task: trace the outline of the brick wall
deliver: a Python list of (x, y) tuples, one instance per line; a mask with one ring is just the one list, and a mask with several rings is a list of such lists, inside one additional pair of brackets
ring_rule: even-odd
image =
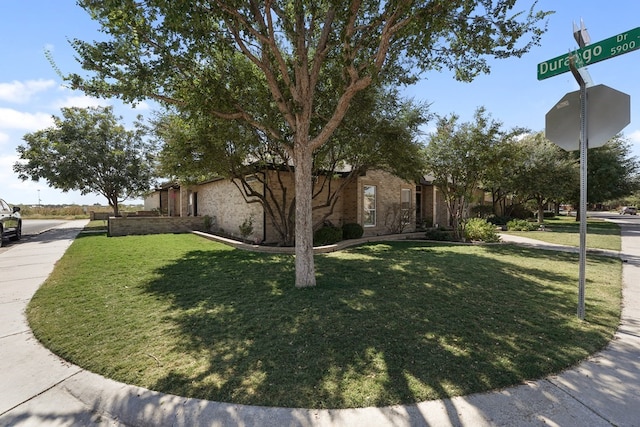
[(108, 220), (109, 216), (113, 216), (113, 212), (98, 212), (90, 211), (90, 220)]
[(349, 223), (357, 223), (362, 224), (359, 215), (359, 200), (361, 203), (361, 196), (358, 195), (358, 181), (355, 180), (345, 186), (342, 197), (342, 225)]
[[(342, 195), (337, 199), (332, 213), (329, 207), (318, 207), (322, 204), (325, 204), (329, 193), (329, 187), (333, 193), (341, 184), (341, 178), (333, 179), (330, 186), (323, 176), (317, 178), (314, 184), (314, 193), (320, 191), (313, 200), (312, 221), (314, 225), (319, 223), (324, 219), (337, 226), (341, 226), (343, 223), (342, 211), (343, 213), (343, 199)], [(289, 207), (295, 195), (295, 190), (294, 175), (281, 172), (279, 178), (277, 171), (268, 171), (268, 182), (273, 193), (273, 198), (283, 205)], [(279, 240), (271, 219), (267, 216), (265, 220), (267, 229), (266, 238), (266, 242), (275, 242)]]
[[(263, 211), (260, 203), (247, 203), (239, 190), (230, 180), (220, 179), (182, 190), (185, 194), (189, 191), (197, 192), (198, 206), (198, 217), (209, 216), (214, 218), (214, 231), (220, 232), (237, 237), (241, 237), (239, 227), (245, 221), (252, 217), (253, 227), (253, 233), (246, 238), (253, 241), (260, 241), (264, 240)], [(262, 191), (262, 183), (256, 182), (256, 190)]]
[(108, 235), (112, 237), (131, 235), (159, 234), (172, 233), (187, 233), (193, 231), (204, 231), (204, 217), (129, 217), (125, 218), (121, 217), (110, 217), (108, 221)]
[[(359, 177), (358, 182), (358, 201), (357, 205), (358, 211), (358, 223), (364, 224), (364, 219), (363, 198), (365, 185), (372, 185), (376, 187), (376, 222), (375, 226), (364, 226), (364, 236), (373, 236), (389, 234), (391, 210), (400, 206), (402, 189), (406, 189), (410, 190), (411, 211), (415, 211), (415, 184), (408, 182), (389, 173), (378, 170), (372, 170), (367, 172), (365, 176)], [(406, 232), (415, 231), (415, 219), (403, 230)]]

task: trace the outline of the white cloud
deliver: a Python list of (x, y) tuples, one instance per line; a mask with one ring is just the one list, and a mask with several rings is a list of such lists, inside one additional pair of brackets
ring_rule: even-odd
[(16, 155), (2, 155), (4, 156), (0, 156), (0, 171), (5, 171), (8, 169), (12, 169), (13, 164), (18, 160), (18, 156)]
[(90, 107), (105, 106), (109, 105), (108, 100), (100, 99), (82, 95), (76, 96), (69, 96), (63, 99), (58, 101), (53, 104), (54, 108), (60, 109), (61, 108), (69, 108), (73, 107), (84, 108)]
[[(0, 157), (0, 182), (4, 183), (3, 187), (6, 191), (7, 188), (15, 188), (15, 184), (19, 181), (13, 171), (13, 165), (18, 159), (18, 155), (4, 155)], [(1, 197), (5, 198), (8, 196), (3, 196)]]
[(9, 141), (10, 138), (8, 134), (0, 132), (0, 146), (1, 146)]
[(38, 80), (29, 80), (25, 82), (17, 81), (13, 81), (9, 83), (0, 83), (0, 100), (17, 103), (27, 103), (34, 94), (45, 91), (52, 87), (56, 86), (56, 82), (53, 80), (48, 80), (40, 79)]
[(636, 144), (640, 144), (640, 129), (638, 129), (627, 135), (627, 136), (631, 143)]
[(53, 125), (53, 120), (50, 114), (44, 113), (32, 113), (22, 112), (12, 109), (4, 108), (0, 108), (0, 129), (10, 129), (33, 130), (33, 131), (45, 128)]

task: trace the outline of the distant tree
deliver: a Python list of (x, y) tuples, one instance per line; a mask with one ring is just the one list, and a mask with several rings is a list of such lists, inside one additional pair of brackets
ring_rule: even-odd
[[(295, 228), (294, 219), (296, 195), (289, 179), (294, 175), (294, 165), (284, 142), (240, 123), (206, 117), (169, 114), (161, 117), (156, 121), (156, 132), (163, 146), (159, 156), (159, 164), (163, 175), (175, 177), (185, 183), (195, 183), (216, 176), (231, 179), (248, 203), (260, 203), (284, 245), (293, 245)], [(408, 180), (417, 179), (422, 172), (421, 145), (417, 140), (420, 126), (425, 124), (429, 117), (427, 107), (399, 97), (397, 90), (370, 87), (358, 94), (342, 125), (325, 145), (315, 151), (313, 157), (312, 197), (314, 210), (323, 210), (324, 214), (313, 224), (316, 231), (333, 211), (343, 188), (369, 169), (382, 169)], [(264, 174), (266, 170), (277, 179), (267, 180)]]
[[(72, 41), (83, 68), (94, 74), (87, 78), (77, 75), (66, 76), (72, 86), (97, 96), (119, 96), (128, 103), (151, 98), (181, 111), (197, 111), (210, 117), (241, 122), (281, 142), (295, 165), (296, 287), (315, 286), (312, 211), (313, 153), (327, 143), (341, 125), (356, 94), (372, 85), (413, 83), (417, 73), (445, 68), (454, 70), (457, 79), (469, 81), (479, 74), (488, 72), (487, 57), (504, 58), (521, 56), (537, 43), (545, 28), (538, 27), (549, 13), (535, 11), (536, 1), (524, 12), (514, 13), (515, 0), (388, 1), (352, 0), (345, 2), (309, 0), (240, 1), (80, 0), (79, 4), (100, 24), (108, 40), (95, 42)], [(271, 102), (267, 111), (257, 100), (266, 96)]]
[[(640, 162), (638, 158), (631, 155), (630, 143), (621, 133), (612, 138), (603, 146), (589, 149), (587, 157), (587, 204), (593, 205), (626, 198), (640, 190)], [(575, 206), (580, 206), (580, 188), (578, 183), (574, 188), (568, 200)], [(577, 164), (579, 160), (579, 151), (574, 151), (569, 154)], [(575, 220), (580, 218), (579, 210)]]
[(14, 164), (13, 168), (21, 180), (31, 179), (35, 181), (45, 179), (50, 186), (66, 191), (78, 190), (83, 194), (96, 193), (104, 196), (117, 216), (118, 204), (130, 198), (139, 196), (150, 189), (152, 181), (153, 159), (153, 147), (143, 138), (145, 131), (141, 123), (136, 123), (135, 130), (128, 131), (118, 122), (121, 118), (114, 115), (111, 107), (96, 107), (94, 108), (62, 108), (62, 117), (53, 116), (55, 126), (24, 135), (23, 139), (27, 144), (16, 147), (20, 160)]
[(593, 204), (603, 203), (607, 201), (629, 196), (639, 189), (638, 175), (640, 171), (640, 160), (631, 154), (630, 142), (622, 134), (618, 134), (601, 147), (590, 149), (587, 157), (588, 165), (587, 174), (588, 194), (588, 203)]
[(528, 135), (519, 142), (523, 156), (523, 161), (518, 164), (519, 168), (511, 181), (512, 185), (512, 191), (519, 196), (520, 200), (535, 202), (539, 225), (544, 222), (544, 208), (547, 202), (569, 200), (574, 189), (579, 185), (579, 172), (574, 160), (555, 144), (545, 138), (542, 132)]
[(455, 115), (439, 118), (436, 131), (429, 139), (425, 152), (425, 169), (435, 177), (434, 183), (443, 193), (457, 238), (464, 236), (464, 221), (474, 194), (487, 175), (488, 166), (495, 162), (497, 153), (496, 147), (505, 134), (500, 129), (502, 124), (491, 119), (484, 108), (479, 108), (474, 115), (474, 122), (459, 123), (459, 117)]
[(483, 189), (492, 195), (492, 211), (495, 216), (508, 216), (514, 207), (520, 204), (519, 196), (515, 192), (515, 181), (526, 160), (526, 153), (522, 144), (517, 143), (522, 137), (531, 131), (523, 128), (516, 128), (511, 131), (504, 134), (493, 149), (494, 151), (493, 160), (486, 165), (485, 176), (480, 184)]

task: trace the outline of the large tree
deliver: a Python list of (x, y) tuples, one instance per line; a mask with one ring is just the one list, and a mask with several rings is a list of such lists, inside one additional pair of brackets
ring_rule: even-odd
[(502, 123), (491, 119), (484, 108), (479, 108), (475, 113), (473, 122), (460, 123), (457, 115), (439, 118), (435, 133), (430, 136), (425, 152), (427, 172), (434, 176), (434, 183), (442, 191), (451, 218), (454, 231), (460, 239), (464, 234), (464, 220), (467, 216), (470, 204), (473, 200), (474, 195), (487, 176), (490, 165), (496, 163), (500, 152), (498, 148), (504, 139), (509, 139), (511, 134), (501, 130)]
[(494, 148), (495, 154), (492, 162), (486, 165), (484, 180), (480, 184), (483, 190), (491, 194), (492, 198), (492, 213), (497, 216), (509, 216), (515, 207), (520, 203), (514, 190), (515, 186), (515, 181), (526, 160), (526, 154), (522, 144), (516, 142), (524, 134), (530, 132), (526, 129), (514, 129), (512, 133), (497, 144)]
[[(587, 159), (587, 204), (599, 204), (622, 199), (631, 195), (640, 188), (640, 181), (638, 173), (640, 172), (640, 162), (638, 158), (632, 155), (629, 142), (621, 133), (612, 138), (603, 146), (589, 149)], [(575, 206), (580, 206), (580, 188), (579, 182), (574, 185), (573, 190), (567, 200)], [(574, 151), (567, 154), (578, 164), (580, 151)], [(576, 221), (580, 219), (581, 212), (577, 210)]]
[[(535, 4), (526, 12), (513, 12), (516, 0), (448, 0), (396, 1), (352, 0), (348, 1), (306, 0), (229, 1), (225, 0), (177, 1), (155, 0), (80, 0), (79, 4), (99, 22), (109, 39), (103, 42), (72, 41), (84, 69), (95, 73), (91, 77), (67, 76), (73, 86), (94, 95), (118, 96), (129, 102), (152, 98), (181, 110), (196, 110), (210, 116), (247, 123), (260, 132), (287, 143), (286, 149), (295, 166), (296, 207), (295, 211), (296, 287), (315, 286), (312, 238), (312, 194), (313, 152), (327, 143), (342, 122), (355, 95), (372, 84), (411, 82), (418, 72), (446, 67), (455, 70), (456, 78), (469, 81), (480, 73), (489, 71), (487, 56), (502, 58), (524, 55), (538, 40), (543, 31), (539, 26), (547, 13), (534, 11)], [(254, 99), (267, 95), (272, 103), (267, 112)], [(330, 104), (321, 108), (319, 98), (321, 91), (332, 96), (321, 96)], [(318, 114), (320, 108), (331, 113), (323, 117)]]
[(640, 160), (632, 154), (629, 140), (625, 138), (622, 134), (618, 134), (607, 142), (604, 146), (590, 149), (587, 158), (587, 167), (588, 203), (597, 204), (629, 196), (639, 189), (638, 175), (640, 171)]
[(14, 164), (14, 170), (22, 180), (31, 179), (35, 181), (45, 179), (50, 186), (66, 191), (78, 190), (83, 194), (96, 193), (104, 196), (117, 216), (119, 203), (148, 191), (152, 183), (153, 160), (153, 146), (144, 139), (145, 129), (138, 121), (134, 130), (128, 130), (118, 121), (122, 119), (114, 115), (111, 107), (96, 107), (92, 108), (62, 108), (62, 117), (53, 116), (54, 126), (28, 134), (23, 137), (26, 143), (17, 147), (20, 160)]
[(579, 172), (576, 162), (555, 144), (545, 138), (542, 132), (526, 135), (519, 143), (524, 156), (520, 162), (518, 170), (511, 181), (513, 193), (517, 195), (520, 200), (535, 202), (539, 225), (544, 223), (544, 207), (549, 202), (559, 202), (568, 200), (571, 196), (573, 190), (579, 187)]

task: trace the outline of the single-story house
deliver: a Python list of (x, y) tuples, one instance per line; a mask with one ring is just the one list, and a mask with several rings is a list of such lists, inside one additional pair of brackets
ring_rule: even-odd
[[(425, 176), (418, 182), (409, 182), (383, 170), (370, 170), (342, 186), (333, 207), (319, 207), (326, 199), (321, 191), (312, 203), (317, 209), (313, 210), (314, 223), (328, 222), (339, 227), (347, 223), (358, 223), (363, 227), (365, 236), (371, 236), (413, 231), (425, 227), (450, 224), (449, 215), (441, 192), (433, 183), (433, 177)], [(159, 187), (145, 198), (145, 210), (157, 210), (167, 216), (210, 216), (215, 229), (228, 235), (241, 236), (240, 227), (250, 219), (252, 223), (252, 233), (247, 238), (253, 241), (265, 243), (278, 243), (279, 236), (272, 220), (261, 203), (255, 203), (256, 198), (247, 197), (231, 179), (219, 178), (193, 185), (166, 184)], [(254, 190), (263, 195), (269, 190), (275, 200), (292, 200), (294, 186), (292, 174), (268, 169), (245, 180)], [(339, 180), (346, 179), (343, 175), (335, 174), (332, 179), (334, 189), (341, 186)]]

